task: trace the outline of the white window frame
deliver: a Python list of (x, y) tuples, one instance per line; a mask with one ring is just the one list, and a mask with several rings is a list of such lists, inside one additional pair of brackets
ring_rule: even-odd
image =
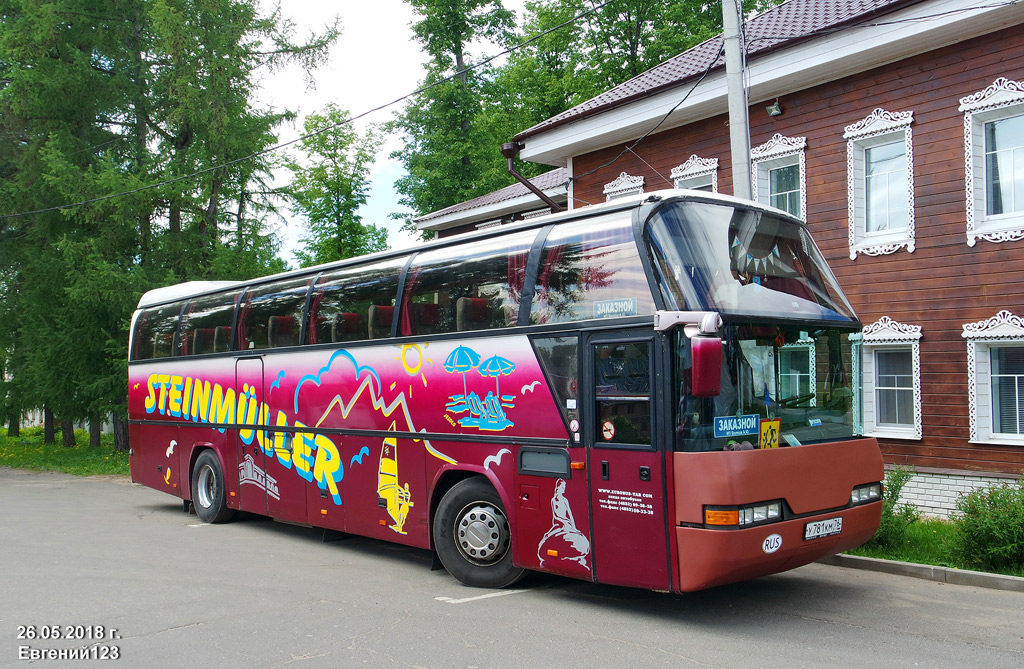
[(711, 185), (711, 192), (718, 193), (718, 178), (717, 173), (719, 162), (718, 158), (705, 159), (693, 154), (682, 164), (673, 168), (670, 173), (675, 188), (688, 189), (698, 188), (707, 185)]
[[(796, 353), (803, 350), (808, 360), (808, 371), (810, 391), (814, 394), (808, 406), (817, 406), (816, 367), (816, 352), (815, 341), (809, 337), (803, 337), (791, 343), (787, 343), (780, 347), (780, 351), (792, 351)], [(780, 376), (781, 374), (781, 362), (780, 364)]]
[(606, 197), (606, 201), (644, 192), (645, 178), (642, 176), (632, 176), (625, 172), (621, 172), (619, 176), (611, 182), (605, 185), (603, 191)]
[(967, 242), (972, 248), (979, 239), (995, 242), (1017, 241), (1024, 238), (1024, 212), (1016, 212), (991, 216), (987, 216), (984, 127), (985, 123), (1005, 118), (1024, 115), (1024, 82), (1011, 80), (1001, 77), (985, 89), (961, 99), (959, 109), (964, 115), (965, 178), (967, 209)]
[(989, 319), (963, 325), (962, 337), (967, 340), (970, 435), (970, 443), (1024, 445), (1024, 434), (1019, 435), (993, 432), (992, 425), (991, 361), (990, 350), (1003, 346), (1024, 347), (1024, 320), (1005, 309)]
[[(879, 320), (864, 328), (859, 339), (854, 340), (856, 350), (853, 356), (855, 364), (854, 376), (861, 381), (858, 390), (854, 395), (854, 416), (860, 433), (878, 438), (920, 440), (923, 436), (923, 417), (920, 350), (921, 326), (900, 323), (884, 315)], [(880, 425), (877, 420), (875, 376), (877, 351), (909, 350), (911, 354), (913, 381), (913, 426)]]
[[(912, 130), (913, 112), (890, 112), (877, 107), (867, 118), (845, 127), (843, 137), (847, 142), (849, 247), (851, 261), (859, 254), (875, 256), (894, 253), (904, 247), (909, 252), (914, 252), (916, 243)], [(907, 225), (905, 229), (881, 232), (867, 232), (866, 177), (865, 153), (868, 149), (902, 140), (905, 146), (908, 211)]]
[(769, 172), (774, 169), (795, 165), (799, 165), (800, 210), (797, 219), (806, 220), (806, 178), (805, 159), (806, 137), (787, 137), (776, 132), (767, 142), (751, 149), (751, 185), (755, 200), (770, 205), (770, 190)]

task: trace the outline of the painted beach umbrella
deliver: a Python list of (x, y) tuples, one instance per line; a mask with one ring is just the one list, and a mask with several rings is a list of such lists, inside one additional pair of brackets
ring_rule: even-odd
[(464, 386), (464, 398), (467, 394), (465, 373), (479, 364), (480, 360), (480, 355), (472, 349), (465, 346), (459, 345), (449, 354), (444, 363), (444, 368), (449, 372), (458, 372), (462, 374)]
[(499, 388), (498, 380), (500, 376), (511, 374), (514, 370), (516, 366), (514, 362), (503, 357), (496, 355), (489, 358), (479, 365), (478, 370), (483, 376), (495, 377), (496, 386), (496, 394), (499, 400), (501, 396)]

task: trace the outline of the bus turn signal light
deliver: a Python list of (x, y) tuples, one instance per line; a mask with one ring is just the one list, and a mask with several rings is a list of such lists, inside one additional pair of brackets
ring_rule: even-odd
[(585, 461), (578, 462), (570, 462), (570, 469), (575, 470), (583, 470), (587, 467)]
[(739, 510), (723, 510), (705, 509), (705, 524), (710, 525), (734, 526), (739, 524)]

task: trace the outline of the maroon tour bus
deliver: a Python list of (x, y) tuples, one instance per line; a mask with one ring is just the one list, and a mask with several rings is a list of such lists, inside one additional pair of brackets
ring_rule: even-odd
[(803, 222), (772, 208), (708, 192), (663, 191), (427, 243), (413, 250), (390, 251), (245, 282), (190, 282), (145, 293), (132, 320), (129, 368), (130, 465), (132, 480), (181, 498), (204, 522), (224, 522), (238, 511), (430, 549), (453, 576), (467, 585), (503, 588), (531, 569), (609, 584), (685, 592), (790, 569), (866, 542), (879, 525), (883, 466), (877, 442), (856, 434), (851, 338), (862, 328)]

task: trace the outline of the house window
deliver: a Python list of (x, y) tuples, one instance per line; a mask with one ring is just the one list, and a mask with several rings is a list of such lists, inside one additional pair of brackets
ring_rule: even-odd
[(632, 176), (623, 171), (616, 179), (604, 186), (604, 192), (607, 201), (635, 194), (644, 192), (644, 177), (640, 176)]
[(912, 366), (912, 353), (909, 348), (893, 350), (874, 350), (875, 385), (876, 423), (881, 426), (913, 426), (914, 422), (913, 404), (914, 398), (914, 388)]
[(718, 159), (704, 159), (694, 154), (684, 163), (672, 169), (670, 174), (675, 188), (705, 191), (710, 192), (718, 192), (718, 181), (717, 177)]
[(991, 86), (979, 92), (961, 99), (959, 110), (964, 113), (965, 174), (967, 206), (967, 229), (968, 245), (972, 246), (980, 239), (996, 242), (1014, 241), (1024, 239), (1024, 82), (999, 78)]
[(1024, 320), (1004, 310), (989, 319), (963, 325), (962, 335), (968, 342), (968, 375), (970, 430), (972, 442), (1024, 445)]
[(986, 215), (993, 216), (1024, 212), (1024, 115), (989, 121), (984, 124), (986, 187)]
[(855, 259), (858, 254), (873, 255), (891, 254), (903, 248), (913, 253), (915, 246), (915, 238), (913, 174), (912, 112), (890, 112), (876, 108), (868, 117), (845, 128), (844, 137), (847, 141), (848, 165), (848, 209), (850, 258)]
[(752, 190), (757, 200), (788, 212), (797, 218), (806, 219), (806, 195), (804, 150), (806, 146), (806, 137), (789, 138), (777, 133), (767, 142), (751, 150), (752, 168)]
[(1019, 435), (1024, 433), (1024, 379), (1024, 346), (1007, 346), (990, 349), (991, 365), (991, 383), (993, 418), (992, 430), (998, 433)]
[(800, 199), (800, 168), (798, 163), (769, 170), (769, 201), (770, 205), (787, 212), (794, 216), (799, 217), (801, 212)]
[(779, 349), (779, 379), (780, 387), (777, 394), (781, 401), (788, 400), (796, 405), (807, 406), (816, 406), (816, 390), (813, 384), (816, 364), (814, 342), (806, 333), (801, 333), (801, 338), (793, 343), (785, 345)]
[(920, 351), (921, 327), (899, 323), (885, 316), (864, 329), (859, 344), (860, 352), (855, 354), (861, 381), (861, 390), (855, 396), (855, 413), (860, 416), (863, 433), (878, 437), (904, 439), (922, 439), (922, 403)]

